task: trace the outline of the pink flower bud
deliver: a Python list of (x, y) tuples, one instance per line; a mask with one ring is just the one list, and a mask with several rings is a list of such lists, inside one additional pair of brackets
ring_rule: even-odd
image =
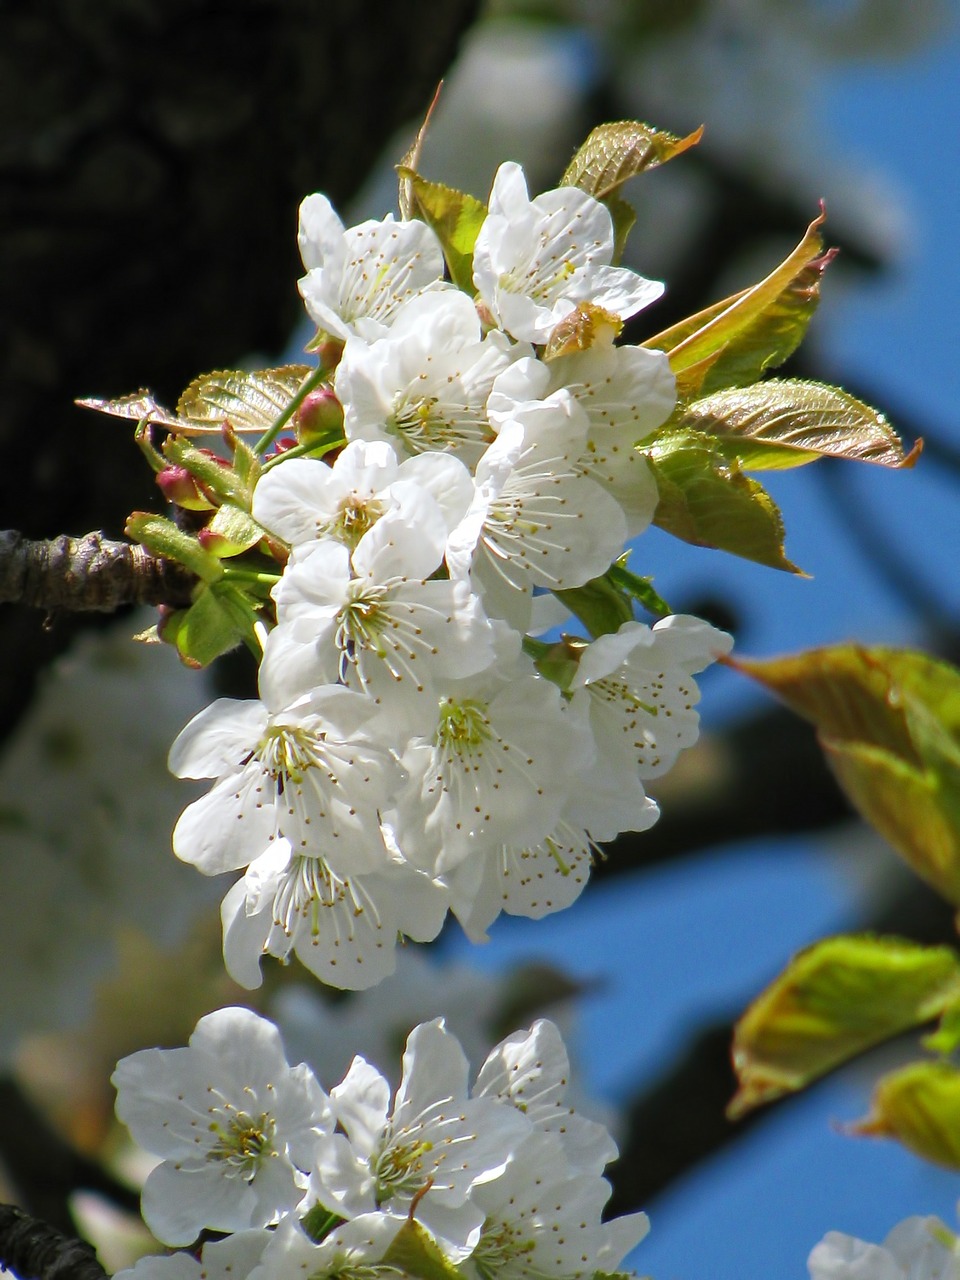
[(194, 511), (206, 511), (213, 510), (215, 505), (206, 497), (197, 480), (184, 466), (173, 464), (169, 464), (156, 473), (155, 480), (168, 501), (184, 509)]
[(322, 387), (308, 393), (299, 407), (296, 417), (298, 437), (302, 444), (324, 437), (342, 434), (344, 416), (343, 407), (330, 387)]

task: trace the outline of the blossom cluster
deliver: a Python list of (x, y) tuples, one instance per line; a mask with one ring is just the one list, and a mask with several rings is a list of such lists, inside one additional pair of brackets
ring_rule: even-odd
[(272, 592), (277, 623), (264, 640), (257, 700), (219, 700), (191, 720), (172, 748), (169, 765), (178, 776), (215, 779), (210, 794), (186, 808), (174, 832), (175, 852), (207, 874), (243, 871), (222, 902), (225, 960), (232, 977), (249, 988), (259, 984), (261, 955), (296, 956), (323, 981), (345, 988), (369, 988), (393, 970), (397, 937), (431, 940), (450, 909), (478, 941), (501, 910), (536, 918), (570, 904), (583, 889), (599, 842), (649, 827), (659, 812), (646, 790), (698, 736), (696, 673), (729, 648), (729, 637), (691, 616), (624, 622), (617, 632), (551, 646), (534, 638), (568, 612), (561, 599), (602, 575), (652, 519), (658, 492), (648, 464), (633, 446), (667, 418), (675, 405), (675, 383), (664, 353), (614, 342), (624, 320), (660, 295), (662, 286), (614, 264), (613, 220), (605, 204), (571, 186), (530, 198), (519, 165), (502, 165), (473, 250), (473, 295), (445, 278), (442, 244), (427, 222), (386, 218), (346, 229), (323, 195), (307, 197), (300, 210), (301, 292), (329, 360), (329, 383), (302, 413), (342, 414), (342, 435), (322, 456), (274, 454), (255, 487), (251, 509), (284, 567)]
[(227, 1239), (203, 1246), (202, 1264), (186, 1253), (143, 1259), (128, 1273), (138, 1280), (186, 1280), (230, 1276), (232, 1280), (285, 1280), (443, 1274), (453, 1280), (574, 1280), (614, 1271), (649, 1229), (641, 1212), (604, 1222), (601, 1214), (611, 1192), (602, 1170), (617, 1154), (605, 1127), (575, 1112), (565, 1101), (569, 1067), (561, 1036), (548, 1020), (506, 1038), (490, 1053), (473, 1082), (461, 1045), (439, 1018), (419, 1026), (408, 1036), (397, 1093), (375, 1067), (357, 1055), (342, 1080), (327, 1094), (307, 1065), (289, 1066), (276, 1026), (246, 1008), (226, 1008), (201, 1018), (186, 1048), (143, 1050), (121, 1060), (116, 1069), (117, 1111), (141, 1146), (160, 1158), (143, 1186), (142, 1215), (158, 1239), (173, 1246), (189, 1245), (204, 1231), (227, 1233)]

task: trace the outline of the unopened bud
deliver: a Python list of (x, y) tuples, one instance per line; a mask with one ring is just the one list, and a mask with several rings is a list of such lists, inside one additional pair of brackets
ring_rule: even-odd
[(322, 387), (308, 393), (299, 407), (296, 415), (297, 435), (301, 443), (309, 443), (316, 440), (340, 436), (342, 432), (344, 418), (343, 407), (333, 391), (327, 387)]
[(331, 372), (336, 368), (340, 361), (344, 348), (344, 340), (327, 335), (310, 348), (317, 356), (320, 367), (326, 371)]
[(214, 509), (214, 504), (206, 496), (195, 477), (183, 465), (169, 464), (156, 473), (155, 479), (166, 499), (173, 504), (184, 509), (194, 511), (208, 511)]

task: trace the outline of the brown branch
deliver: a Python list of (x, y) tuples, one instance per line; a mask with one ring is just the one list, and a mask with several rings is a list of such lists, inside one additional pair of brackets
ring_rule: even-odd
[(24, 1280), (102, 1280), (106, 1276), (91, 1245), (74, 1237), (66, 1236), (41, 1220), (31, 1217), (13, 1205), (0, 1205), (0, 1269), (9, 1268)]
[(190, 591), (196, 580), (181, 564), (152, 556), (140, 546), (108, 539), (99, 531), (76, 538), (65, 535), (49, 540), (29, 540), (14, 530), (0, 531), (0, 603), (19, 603), (54, 614), (60, 612), (113, 612), (125, 605), (142, 604), (182, 606), (190, 602)]

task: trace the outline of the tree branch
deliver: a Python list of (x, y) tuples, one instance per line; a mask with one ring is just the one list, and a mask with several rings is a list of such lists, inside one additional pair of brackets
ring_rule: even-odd
[(13, 1205), (0, 1205), (0, 1267), (12, 1270), (23, 1280), (104, 1280), (106, 1273), (97, 1260), (93, 1247), (84, 1241), (66, 1236), (43, 1221), (31, 1217)]
[(196, 580), (181, 564), (155, 557), (138, 545), (107, 539), (102, 533), (93, 532), (76, 539), (65, 534), (50, 540), (29, 540), (14, 530), (0, 531), (0, 603), (20, 603), (52, 613), (93, 611), (112, 612), (127, 604), (189, 605), (191, 589)]

